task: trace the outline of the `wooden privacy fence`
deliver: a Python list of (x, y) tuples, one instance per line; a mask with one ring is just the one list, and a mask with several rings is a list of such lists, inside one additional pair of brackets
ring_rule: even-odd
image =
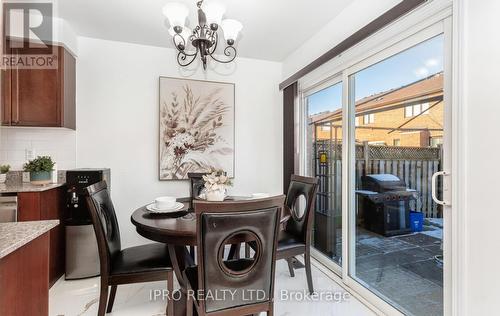
[[(431, 178), (434, 173), (440, 170), (441, 164), (441, 148), (427, 147), (409, 147), (372, 145), (364, 144), (356, 146), (356, 189), (360, 188), (362, 176), (366, 174), (378, 174), (385, 173), (395, 175), (404, 180), (408, 188), (417, 190), (419, 198), (415, 201), (411, 202), (410, 206), (412, 210), (423, 212), (425, 217), (441, 217), (441, 209), (433, 200), (431, 194)], [(329, 141), (318, 141), (315, 145), (315, 154), (313, 158), (314, 172), (320, 179), (317, 210), (323, 213), (329, 213), (333, 210), (338, 214), (341, 209), (342, 171), (342, 145)]]

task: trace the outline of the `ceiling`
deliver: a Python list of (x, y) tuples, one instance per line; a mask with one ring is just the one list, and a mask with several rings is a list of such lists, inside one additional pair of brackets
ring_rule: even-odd
[[(274, 61), (281, 61), (336, 16), (355, 0), (217, 0), (226, 6), (226, 17), (237, 19), (243, 23), (243, 29), (236, 45), (239, 56)], [(168, 23), (162, 13), (162, 7), (171, 0), (138, 0), (134, 1), (112, 0), (64, 0), (58, 2), (59, 16), (67, 21), (78, 35), (96, 38), (165, 47), (173, 47), (167, 28)], [(196, 6), (196, 0), (174, 0), (184, 2), (190, 7), (189, 27), (193, 25), (196, 20), (195, 12)]]

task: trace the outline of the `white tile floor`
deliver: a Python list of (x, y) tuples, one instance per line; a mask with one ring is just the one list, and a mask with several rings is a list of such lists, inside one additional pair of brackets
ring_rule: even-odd
[[(316, 292), (323, 294), (323, 299), (318, 301), (290, 299), (284, 299), (291, 293), (297, 296), (302, 296), (306, 288), (305, 269), (296, 270), (296, 277), (290, 278), (285, 260), (277, 263), (275, 298), (275, 315), (282, 316), (306, 315), (337, 316), (353, 316), (376, 315), (355, 298), (347, 293), (334, 281), (315, 267), (313, 267), (313, 279)], [(66, 281), (62, 278), (50, 289), (49, 315), (54, 316), (62, 315), (67, 316), (96, 315), (98, 303), (99, 283), (99, 278), (73, 281)], [(165, 315), (165, 302), (161, 300), (150, 300), (151, 290), (166, 288), (165, 282), (154, 282), (119, 286), (114, 306), (112, 315), (128, 316), (145, 315), (158, 316)], [(341, 301), (335, 301), (334, 297), (345, 294), (348, 299)]]

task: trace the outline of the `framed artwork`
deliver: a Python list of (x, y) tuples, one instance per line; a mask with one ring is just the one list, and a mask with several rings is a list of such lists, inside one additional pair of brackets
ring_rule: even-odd
[(227, 172), (228, 176), (234, 177), (234, 118), (235, 88), (234, 84), (228, 83), (161, 77), (159, 83), (159, 96), (160, 110), (159, 121), (159, 180), (175, 180), (188, 179), (187, 174), (191, 172), (206, 172), (212, 169), (221, 169)]

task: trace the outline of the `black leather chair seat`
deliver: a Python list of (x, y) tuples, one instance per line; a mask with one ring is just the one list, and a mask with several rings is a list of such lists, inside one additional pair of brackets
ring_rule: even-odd
[(294, 236), (284, 231), (283, 230), (280, 234), (278, 242), (277, 250), (278, 252), (283, 251), (285, 251), (294, 249), (301, 250), (299, 249), (304, 249), (306, 245), (305, 243)]
[(116, 254), (112, 261), (111, 275), (138, 273), (157, 271), (166, 270), (164, 271), (172, 270), (172, 264), (168, 253), (168, 249), (165, 244), (155, 243), (127, 248), (122, 250)]

